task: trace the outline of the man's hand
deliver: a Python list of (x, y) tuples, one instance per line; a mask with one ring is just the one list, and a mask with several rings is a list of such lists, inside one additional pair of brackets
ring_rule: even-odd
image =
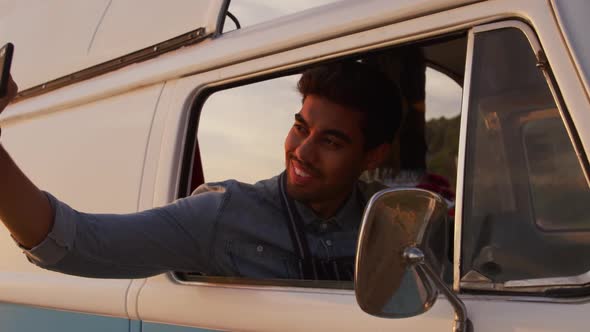
[[(38, 189), (15, 164), (1, 144), (0, 145), (0, 218), (12, 235), (16, 241), (26, 248), (32, 248), (41, 242), (45, 238), (52, 228), (53, 224), (53, 211), (45, 194)], [(0, 99), (0, 114), (17, 94), (18, 88), (12, 77), (9, 77), (9, 82), (6, 96)]]
[(9, 81), (8, 83), (6, 96), (2, 97), (0, 100), (0, 113), (4, 112), (3, 111), (10, 102), (14, 99), (17, 94), (18, 90), (18, 88), (11, 75), (9, 75)]

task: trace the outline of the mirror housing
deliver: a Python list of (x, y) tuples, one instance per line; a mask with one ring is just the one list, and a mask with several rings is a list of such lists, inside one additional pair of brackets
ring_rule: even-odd
[(354, 285), (357, 302), (363, 311), (375, 316), (393, 318), (402, 318), (415, 316), (425, 312), (434, 305), (439, 291), (445, 294), (455, 309), (455, 331), (464, 331), (467, 327), (466, 311), (464, 305), (442, 280), (443, 269), (449, 246), (449, 230), (447, 205), (444, 199), (437, 194), (426, 190), (413, 189), (385, 189), (375, 194), (366, 207), (359, 237), (356, 260)]

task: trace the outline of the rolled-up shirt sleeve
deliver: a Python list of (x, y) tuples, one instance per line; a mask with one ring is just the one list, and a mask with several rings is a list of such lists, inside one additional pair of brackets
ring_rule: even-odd
[(46, 193), (54, 212), (54, 225), (47, 237), (37, 246), (24, 252), (29, 261), (45, 269), (86, 277), (115, 278), (141, 278), (169, 271), (198, 272), (209, 273), (211, 264), (210, 259), (211, 241), (216, 222), (229, 193), (224, 187), (204, 185), (196, 194), (176, 201), (166, 206), (132, 214), (90, 214), (76, 211), (50, 194)]
[(39, 264), (52, 265), (61, 260), (72, 246), (75, 237), (76, 229), (76, 224), (70, 215), (73, 211), (70, 207), (65, 204), (58, 201), (55, 197), (48, 193), (45, 193), (54, 211), (54, 221), (53, 228), (44, 240), (37, 246), (29, 250), (24, 251), (30, 261)]

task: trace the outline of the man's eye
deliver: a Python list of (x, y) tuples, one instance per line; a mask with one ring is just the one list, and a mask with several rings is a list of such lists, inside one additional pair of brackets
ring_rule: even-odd
[(296, 131), (300, 133), (304, 133), (306, 132), (306, 128), (302, 125), (296, 123), (292, 126), (296, 129)]
[(325, 138), (324, 141), (325, 144), (330, 147), (336, 148), (340, 146), (340, 145), (336, 140), (329, 138)]

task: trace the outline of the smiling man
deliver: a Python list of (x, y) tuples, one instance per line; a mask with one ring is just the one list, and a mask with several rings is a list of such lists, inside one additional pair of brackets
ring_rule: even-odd
[[(15, 165), (0, 144), (0, 217), (32, 263), (51, 270), (83, 276), (109, 278), (138, 278), (170, 271), (195, 272), (215, 276), (237, 276), (257, 278), (293, 278), (332, 280), (352, 280), (357, 237), (367, 196), (358, 178), (363, 171), (377, 167), (386, 155), (400, 122), (401, 110), (399, 91), (383, 74), (369, 66), (358, 62), (347, 62), (314, 68), (304, 72), (297, 86), (304, 100), (285, 141), (286, 171), (277, 176), (251, 185), (232, 180), (202, 185), (190, 196), (163, 207), (127, 215), (87, 214), (76, 211), (50, 194), (38, 190)], [(14, 96), (17, 87), (13, 84), (10, 96)], [(0, 106), (7, 102), (8, 98), (0, 101)], [(14, 193), (19, 193), (18, 200), (14, 199)]]

